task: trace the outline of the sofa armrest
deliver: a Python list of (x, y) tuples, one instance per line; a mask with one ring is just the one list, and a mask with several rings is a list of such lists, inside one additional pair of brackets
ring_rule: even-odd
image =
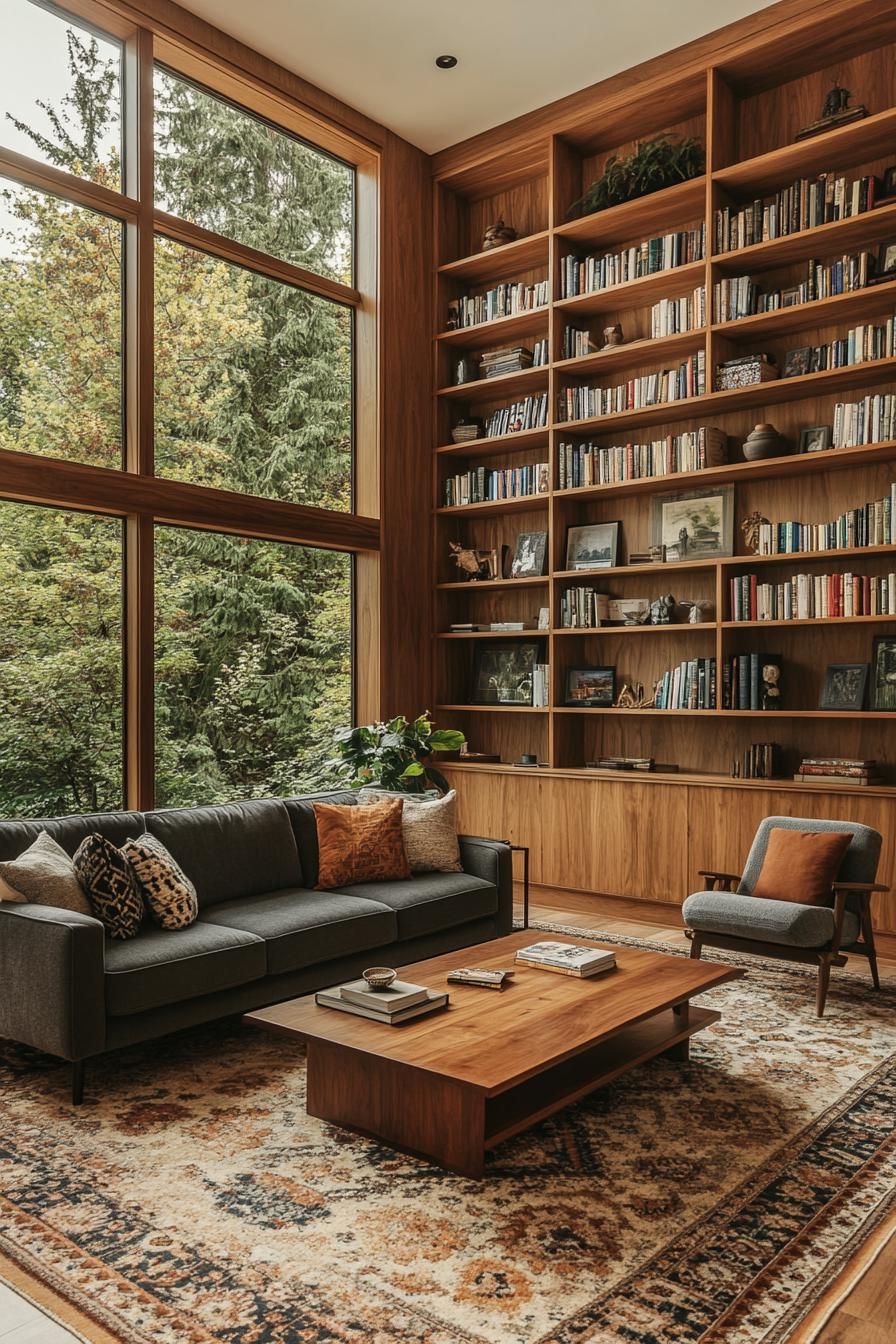
[(80, 1060), (101, 1052), (105, 1047), (104, 930), (101, 922), (89, 916), (57, 908), (27, 903), (4, 903), (0, 905), (0, 1035), (69, 1060)]
[(510, 933), (513, 926), (513, 877), (511, 848), (506, 842), (468, 835), (458, 836), (462, 866), (465, 872), (489, 882), (495, 886), (498, 894), (497, 920), (500, 934)]
[(718, 885), (718, 889), (735, 892), (741, 881), (741, 876), (716, 870), (698, 870), (698, 876), (709, 879), (708, 891), (716, 890)]

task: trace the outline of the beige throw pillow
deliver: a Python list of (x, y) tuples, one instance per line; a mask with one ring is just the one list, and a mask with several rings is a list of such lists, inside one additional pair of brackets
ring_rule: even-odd
[(411, 872), (462, 872), (456, 825), (456, 792), (452, 790), (442, 797), (434, 799), (417, 798), (413, 795), (397, 795), (374, 789), (363, 788), (359, 793), (360, 804), (369, 805), (383, 798), (401, 796), (403, 801), (402, 834)]
[(64, 909), (87, 915), (93, 913), (86, 894), (79, 881), (71, 858), (59, 844), (46, 832), (42, 831), (23, 854), (12, 860), (0, 862), (0, 900), (19, 903), (30, 903)]

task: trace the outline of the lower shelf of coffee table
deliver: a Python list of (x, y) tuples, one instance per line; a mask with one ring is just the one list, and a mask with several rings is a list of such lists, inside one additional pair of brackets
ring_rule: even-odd
[(485, 1147), (491, 1148), (569, 1105), (649, 1059), (682, 1046), (681, 1057), (687, 1058), (686, 1049), (690, 1036), (719, 1020), (720, 1014), (716, 1011), (685, 1005), (685, 1011), (680, 1014), (671, 1009), (653, 1016), (616, 1034), (608, 1040), (487, 1099), (485, 1105)]

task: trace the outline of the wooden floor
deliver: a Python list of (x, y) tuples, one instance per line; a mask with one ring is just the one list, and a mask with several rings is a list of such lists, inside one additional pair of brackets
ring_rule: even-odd
[[(533, 888), (530, 900), (530, 921), (563, 923), (575, 927), (604, 930), (608, 933), (657, 939), (676, 947), (688, 947), (681, 924), (679, 909), (662, 903), (628, 900), (548, 888)], [(895, 1235), (817, 1336), (817, 1344), (896, 1344), (896, 1239)], [(896, 938), (877, 935), (879, 967), (882, 980), (896, 980)], [(523, 912), (518, 904), (517, 916)]]
[[(539, 887), (532, 892), (530, 920), (557, 923), (662, 941), (676, 947), (687, 947), (677, 908), (663, 904), (612, 898)], [(893, 1344), (896, 1339), (896, 1241), (895, 1237), (836, 1311), (817, 1338), (817, 1344)], [(76, 1337), (51, 1320), (32, 1304), (0, 1283), (0, 1344), (76, 1344)], [(896, 938), (878, 938), (882, 978), (896, 980)]]

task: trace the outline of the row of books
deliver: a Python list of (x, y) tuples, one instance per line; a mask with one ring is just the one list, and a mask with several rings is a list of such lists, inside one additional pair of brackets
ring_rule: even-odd
[(533, 665), (532, 678), (532, 707), (548, 707), (550, 698), (550, 684), (549, 665), (545, 663), (537, 663)]
[(874, 273), (876, 262), (875, 256), (867, 251), (852, 255), (846, 255), (834, 262), (824, 264), (814, 259), (807, 261), (806, 278), (796, 285), (767, 291), (749, 275), (726, 278), (713, 286), (713, 309), (715, 322), (728, 322), (759, 313), (776, 311), (786, 306), (795, 306), (864, 288)]
[(727, 206), (717, 210), (714, 217), (714, 250), (719, 254), (795, 233), (826, 223), (863, 213), (873, 208), (879, 185), (873, 174), (853, 179), (829, 171), (813, 179), (803, 178), (767, 197), (758, 198), (739, 209)]
[(894, 544), (893, 520), (896, 509), (896, 482), (892, 482), (888, 496), (848, 511), (828, 523), (810, 524), (796, 521), (760, 524), (758, 535), (758, 555), (787, 554)]
[[(722, 675), (722, 708), (727, 709), (758, 711), (766, 707), (763, 702), (766, 679), (763, 674), (766, 669), (774, 668), (778, 671), (770, 684), (777, 687), (782, 662), (781, 655), (755, 652), (732, 656), (724, 661)], [(780, 696), (775, 703), (780, 707)]]
[(444, 481), (444, 502), (447, 508), (495, 500), (509, 499), (547, 493), (549, 489), (549, 467), (547, 462), (527, 465), (497, 469), (479, 467), (456, 475)]
[(548, 342), (546, 338), (535, 342), (532, 349), (520, 345), (503, 347), (481, 353), (479, 361), (481, 377), (489, 378), (502, 376), (535, 366), (542, 366), (548, 363)]
[(749, 779), (773, 779), (781, 776), (781, 751), (779, 745), (773, 742), (751, 743), (743, 752), (739, 760), (735, 762), (734, 777)]
[(896, 334), (896, 320), (892, 317), (880, 325), (861, 324), (849, 330), (846, 336), (831, 342), (788, 352), (785, 362), (784, 378), (793, 377), (824, 370), (839, 368), (890, 357), (895, 353), (894, 338)]
[(494, 410), (486, 422), (484, 438), (496, 437), (509, 433), (520, 432), (548, 425), (548, 394), (545, 392), (539, 395), (530, 396), (514, 402), (508, 406)]
[(689, 709), (694, 710), (714, 709), (716, 705), (716, 658), (695, 658), (683, 661), (676, 667), (665, 672), (656, 688), (656, 709), (661, 710)]
[(549, 284), (546, 279), (533, 284), (510, 282), (499, 284), (480, 294), (463, 296), (448, 303), (448, 330), (465, 328), (547, 306), (550, 295)]
[(561, 596), (559, 607), (560, 628), (584, 628), (593, 629), (607, 622), (609, 615), (609, 597), (590, 587), (582, 586), (567, 589)]
[(613, 387), (570, 386), (559, 394), (558, 419), (563, 420), (575, 420), (617, 413), (681, 400), (700, 395), (706, 391), (705, 353), (701, 350), (676, 367), (637, 377)]
[(634, 246), (610, 253), (580, 257), (574, 254), (565, 255), (561, 260), (561, 296), (565, 298), (607, 289), (648, 275), (673, 269), (692, 262), (702, 260), (705, 254), (705, 226), (701, 225), (691, 230), (675, 232), (645, 240)]
[(576, 488), (598, 484), (608, 484), (693, 471), (725, 464), (727, 453), (727, 436), (718, 428), (705, 426), (675, 435), (667, 435), (645, 443), (632, 443), (603, 447), (589, 440), (583, 443), (561, 442), (558, 447), (559, 489)]
[(658, 338), (703, 328), (706, 324), (707, 315), (706, 304), (706, 290), (704, 286), (698, 286), (691, 294), (673, 298), (665, 298), (652, 305), (650, 312), (650, 338)]
[(870, 394), (855, 402), (839, 402), (835, 404), (833, 420), (832, 444), (834, 448), (851, 447), (888, 441), (896, 438), (896, 395), (889, 393)]
[(829, 787), (833, 784), (847, 784), (853, 786), (865, 786), (880, 782), (877, 760), (866, 758), (821, 757), (823, 758), (804, 758), (794, 778), (801, 783), (823, 787)]
[(730, 580), (731, 619), (735, 621), (780, 621), (837, 618), (859, 616), (896, 615), (896, 572), (878, 577), (847, 572), (828, 574), (797, 574), (780, 582), (762, 582), (756, 574), (738, 576)]

